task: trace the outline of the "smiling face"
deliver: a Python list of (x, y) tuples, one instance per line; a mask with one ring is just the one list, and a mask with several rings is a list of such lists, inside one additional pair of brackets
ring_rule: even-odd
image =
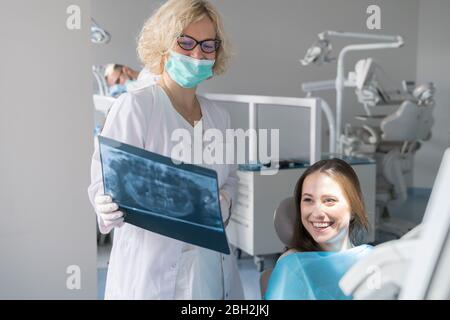
[(301, 217), (301, 221), (304, 227), (321, 248), (326, 251), (339, 251), (347, 249), (351, 247), (349, 236), (349, 228), (351, 216), (351, 208), (342, 188), (335, 180), (325, 173), (318, 171), (307, 176), (303, 182), (302, 191), (300, 202)]

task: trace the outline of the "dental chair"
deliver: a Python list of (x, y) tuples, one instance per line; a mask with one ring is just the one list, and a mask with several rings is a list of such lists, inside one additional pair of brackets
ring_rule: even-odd
[[(337, 252), (304, 252), (300, 253), (287, 251), (281, 255), (273, 269), (265, 270), (260, 277), (261, 295), (264, 299), (277, 300), (347, 300), (352, 299), (351, 295), (346, 295), (338, 285), (339, 281), (346, 272), (359, 260), (370, 254), (372, 246), (360, 245), (348, 250)], [(295, 247), (295, 228), (299, 224), (293, 196), (281, 201), (274, 213), (274, 225), (277, 235), (287, 248)]]
[[(293, 247), (294, 243), (294, 230), (293, 226), (295, 226), (297, 212), (296, 214), (294, 199), (293, 197), (288, 197), (281, 202), (278, 206), (274, 212), (274, 224), (275, 230), (279, 238), (284, 245), (288, 248)], [(273, 268), (270, 268), (263, 271), (260, 276), (260, 282), (261, 296), (263, 300), (265, 294), (270, 276), (272, 272)]]
[[(341, 140), (344, 154), (350, 156), (373, 156), (377, 162), (377, 193), (376, 198), (377, 204), (376, 225), (377, 229), (401, 237), (416, 226), (410, 222), (393, 218), (388, 211), (390, 206), (396, 207), (404, 203), (408, 198), (408, 188), (412, 186), (412, 176), (415, 154), (420, 148), (422, 143), (430, 139), (433, 123), (434, 95), (435, 89), (433, 84), (429, 83), (416, 86), (414, 82), (403, 81), (403, 90), (387, 91), (381, 84), (382, 68), (370, 58), (361, 60), (357, 63), (354, 74), (348, 78), (355, 78), (355, 93), (366, 111), (366, 115), (355, 116), (364, 123), (356, 126), (347, 124)], [(395, 112), (381, 115), (379, 110), (388, 106), (395, 107)]]
[(450, 268), (450, 199), (447, 194), (450, 186), (450, 148), (445, 152), (426, 210), (422, 223), (400, 239), (384, 243), (375, 247), (370, 255), (353, 266), (340, 281), (340, 286), (345, 294), (352, 295), (356, 299), (450, 299), (450, 276), (448, 272)]

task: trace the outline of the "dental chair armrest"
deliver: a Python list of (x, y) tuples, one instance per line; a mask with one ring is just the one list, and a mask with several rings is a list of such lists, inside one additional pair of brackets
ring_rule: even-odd
[(355, 264), (340, 280), (339, 285), (343, 292), (347, 295), (352, 295), (354, 299), (397, 299), (400, 291), (408, 268), (419, 239), (412, 239), (408, 238), (388, 242), (378, 246), (364, 259)]

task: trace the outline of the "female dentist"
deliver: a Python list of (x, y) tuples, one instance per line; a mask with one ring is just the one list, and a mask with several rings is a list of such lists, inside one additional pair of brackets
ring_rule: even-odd
[[(209, 2), (200, 0), (169, 0), (153, 13), (142, 29), (138, 43), (138, 55), (150, 72), (161, 75), (157, 83), (123, 94), (111, 108), (101, 135), (169, 157), (177, 142), (170, 139), (175, 129), (185, 129), (193, 136), (195, 126), (202, 124), (205, 131), (210, 128), (219, 129), (224, 133), (230, 126), (230, 117), (226, 111), (212, 102), (196, 95), (197, 84), (225, 71), (230, 55), (229, 45), (219, 14)], [(91, 184), (88, 190), (89, 196), (97, 214), (99, 227), (102, 233), (108, 233), (115, 227), (114, 241), (110, 258), (104, 299), (243, 299), (243, 291), (234, 255), (225, 255), (160, 235), (124, 222), (123, 215), (109, 195), (104, 195), (98, 145), (97, 140), (91, 167)], [(222, 164), (207, 165), (218, 173), (221, 210), (226, 224), (229, 218), (238, 182), (234, 166)]]

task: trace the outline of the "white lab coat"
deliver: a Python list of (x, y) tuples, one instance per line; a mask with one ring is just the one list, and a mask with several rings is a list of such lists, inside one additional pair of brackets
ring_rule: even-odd
[[(114, 229), (114, 238), (107, 276), (105, 299), (243, 299), (244, 295), (235, 257), (231, 255), (224, 255), (217, 252), (192, 245), (151, 232), (133, 225), (126, 223), (121, 227)], [(149, 86), (121, 95), (111, 108), (101, 135), (157, 153), (170, 157), (173, 146), (179, 142), (170, 141), (173, 129), (186, 128), (193, 134), (193, 127), (175, 110), (163, 89), (154, 83)], [(230, 127), (230, 117), (226, 111), (209, 100), (199, 97), (202, 113), (203, 129), (214, 128), (221, 130), (225, 136), (225, 129)], [(235, 171), (236, 167), (228, 165), (210, 165), (218, 174), (219, 186), (235, 203), (236, 191), (238, 179)], [(97, 193), (103, 193), (102, 177), (99, 156), (98, 144), (96, 140), (91, 169), (91, 183), (88, 192), (92, 204)], [(105, 229), (101, 219), (98, 220), (100, 230)]]

